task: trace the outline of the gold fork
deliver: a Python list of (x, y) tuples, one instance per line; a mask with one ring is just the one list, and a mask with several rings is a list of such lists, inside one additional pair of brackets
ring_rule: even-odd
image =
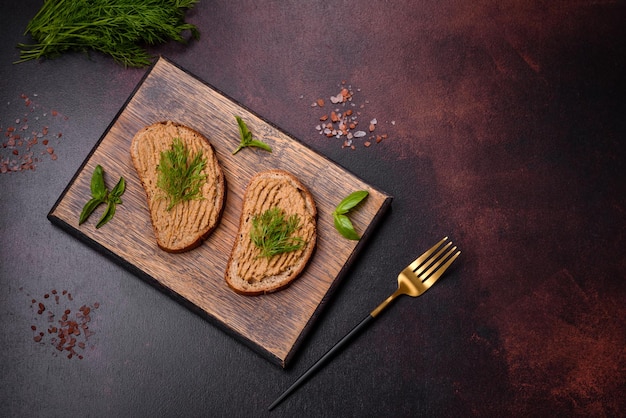
[(374, 319), (394, 300), (401, 295), (407, 295), (413, 297), (418, 297), (427, 291), (442, 275), (460, 254), (456, 246), (450, 248), (452, 245), (447, 236), (420, 256), (398, 274), (398, 288), (355, 327), (319, 359), (269, 406), (270, 411), (302, 384), (317, 371), (335, 354), (368, 324)]

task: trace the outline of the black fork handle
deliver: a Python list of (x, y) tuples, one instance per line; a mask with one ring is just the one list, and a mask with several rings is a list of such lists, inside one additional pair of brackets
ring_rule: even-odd
[(371, 322), (376, 318), (370, 314), (369, 314), (347, 334), (333, 346), (305, 372), (288, 388), (268, 407), (270, 411), (274, 408), (299, 387), (309, 378), (318, 371), (335, 355), (343, 348), (367, 326)]

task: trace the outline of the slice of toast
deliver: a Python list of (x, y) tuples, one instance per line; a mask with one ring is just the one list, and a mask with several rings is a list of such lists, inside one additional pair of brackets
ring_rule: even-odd
[[(190, 250), (200, 245), (216, 227), (222, 214), (225, 197), (225, 178), (213, 148), (208, 139), (198, 132), (186, 126), (168, 121), (153, 124), (142, 129), (133, 137), (130, 150), (133, 163), (146, 193), (151, 221), (158, 246), (168, 252), (177, 253)], [(200, 152), (207, 163), (201, 173), (207, 177), (201, 188), (201, 197), (179, 202), (168, 210), (170, 199), (158, 185), (158, 168), (162, 152), (170, 150), (175, 138), (179, 138), (188, 149), (190, 158)]]
[[(302, 272), (314, 252), (317, 235), (317, 210), (312, 196), (305, 186), (292, 174), (281, 170), (267, 170), (259, 173), (252, 177), (245, 191), (239, 227), (226, 269), (225, 278), (228, 285), (237, 293), (254, 296), (274, 292), (284, 288), (293, 282)], [(260, 249), (253, 243), (250, 233), (253, 226), (253, 218), (272, 208), (279, 208), (286, 218), (296, 214), (299, 219), (299, 226), (292, 235), (300, 240), (301, 246), (298, 250), (277, 254), (270, 257), (263, 256)]]

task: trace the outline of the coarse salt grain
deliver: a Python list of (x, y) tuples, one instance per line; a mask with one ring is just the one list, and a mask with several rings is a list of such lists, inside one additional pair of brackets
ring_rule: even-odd
[[(32, 158), (32, 152), (28, 152), (34, 146), (40, 141), (36, 140), (40, 138), (45, 145), (48, 141), (47, 138), (49, 134), (49, 126), (42, 127), (40, 131), (32, 130), (32, 138), (22, 140), (15, 127), (11, 126), (4, 131), (4, 136), (8, 138), (0, 147), (0, 173), (6, 173), (19, 171), (34, 170), (36, 166), (35, 163), (41, 160)], [(30, 113), (34, 113), (40, 106), (29, 98), (26, 94), (21, 94), (20, 97)], [(21, 117), (15, 119), (15, 124), (19, 126), (19, 131), (26, 133), (30, 128), (27, 122), (30, 116), (26, 114)], [(51, 147), (45, 150), (42, 154), (48, 153), (51, 160), (56, 160), (57, 156)], [(58, 111), (52, 109), (51, 116), (61, 116)], [(40, 121), (40, 115), (38, 114), (33, 116), (35, 121)], [(58, 139), (62, 137), (62, 133), (51, 136)], [(44, 112), (43, 116), (45, 119), (48, 113)], [(6, 149), (7, 154), (2, 153)], [(12, 159), (8, 156), (16, 156)], [(62, 119), (67, 120), (67, 116)], [(22, 147), (27, 152), (23, 152)], [(7, 104), (11, 104), (10, 100)]]
[(333, 104), (342, 103), (344, 100), (344, 96), (340, 93), (339, 95), (335, 96), (331, 96), (330, 99)]
[[(315, 125), (315, 130), (329, 138), (344, 138), (341, 147), (355, 149), (355, 144), (352, 139), (362, 138), (366, 140), (360, 143), (366, 147), (370, 147), (374, 142), (379, 143), (388, 136), (374, 133), (377, 128), (378, 122), (377, 118), (370, 119), (367, 129), (355, 131), (359, 123), (358, 118), (363, 115), (361, 109), (365, 109), (365, 104), (370, 104), (369, 100), (365, 100), (365, 102), (358, 105), (358, 111), (352, 111), (357, 105), (353, 100), (354, 93), (352, 87), (346, 84), (345, 79), (341, 83), (340, 91), (335, 95), (329, 96), (330, 102), (339, 106), (328, 113), (319, 116), (319, 120), (326, 123)], [(324, 102), (323, 99), (318, 99), (310, 105), (313, 107), (323, 106)], [(341, 108), (349, 107), (343, 112)], [(360, 92), (360, 87), (355, 91)], [(395, 125), (395, 121), (392, 121), (392, 125)]]

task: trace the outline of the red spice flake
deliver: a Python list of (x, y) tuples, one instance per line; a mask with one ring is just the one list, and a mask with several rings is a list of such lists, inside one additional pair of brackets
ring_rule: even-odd
[[(58, 142), (62, 135), (61, 131), (57, 135), (51, 134), (52, 126), (45, 122), (50, 120), (46, 111), (42, 111), (41, 106), (34, 100), (22, 93), (20, 97), (27, 108), (27, 114), (20, 108), (21, 116), (12, 118), (11, 125), (4, 129), (4, 137), (8, 138), (0, 145), (0, 173), (12, 173), (20, 171), (35, 170), (38, 163), (44, 160), (33, 157), (30, 151), (34, 149), (39, 141), (43, 143), (45, 147), (41, 153), (43, 155), (49, 155), (50, 160), (57, 160), (58, 156), (53, 152), (53, 148), (48, 144), (52, 138)], [(22, 140), (22, 136), (17, 133), (18, 131), (25, 132), (24, 137), (29, 136), (28, 131), (32, 134), (30, 139)], [(57, 110), (51, 110), (49, 115), (56, 116), (62, 116)], [(30, 118), (34, 126), (27, 124)], [(0, 126), (6, 126), (3, 122)], [(69, 119), (64, 116), (63, 120)]]
[[(91, 314), (93, 310), (99, 308), (100, 304), (96, 302), (91, 305), (83, 304), (77, 309), (68, 306), (64, 306), (60, 311), (48, 308), (42, 303), (33, 298), (31, 301), (33, 307), (37, 309), (36, 314), (40, 316), (46, 313), (49, 324), (46, 329), (47, 333), (42, 331), (37, 332), (37, 325), (31, 325), (31, 329), (34, 333), (33, 340), (38, 343), (46, 342), (53, 346), (56, 352), (66, 352), (69, 359), (76, 357), (83, 360), (83, 355), (77, 352), (87, 349), (88, 345), (88, 338), (95, 334), (88, 327), (91, 320)], [(72, 294), (64, 289), (61, 293), (63, 297), (65, 305), (73, 301)], [(52, 291), (43, 295), (44, 299), (50, 298), (51, 294), (55, 296), (55, 301), (59, 304), (60, 296), (58, 291), (54, 289)], [(56, 314), (61, 314), (61, 319), (55, 320)]]

